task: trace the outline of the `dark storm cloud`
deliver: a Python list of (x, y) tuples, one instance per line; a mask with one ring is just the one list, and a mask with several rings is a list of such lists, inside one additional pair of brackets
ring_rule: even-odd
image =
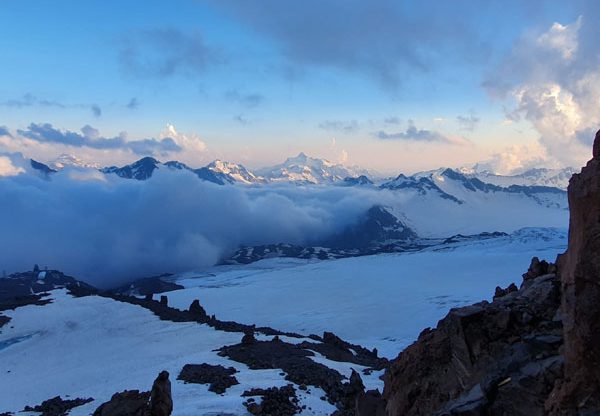
[(79, 133), (67, 130), (63, 131), (55, 128), (49, 123), (40, 124), (32, 123), (24, 130), (17, 130), (18, 134), (24, 137), (40, 142), (53, 143), (57, 143), (75, 147), (88, 147), (98, 149), (121, 149), (128, 150), (140, 155), (154, 154), (158, 155), (170, 152), (176, 152), (181, 151), (181, 147), (171, 138), (157, 139), (148, 139), (128, 141), (124, 135), (110, 138), (100, 136), (99, 131), (88, 125), (84, 126)]
[(140, 31), (131, 33), (123, 40), (123, 46), (119, 52), (120, 63), (127, 72), (136, 76), (147, 77), (166, 77), (178, 74), (187, 76), (201, 74), (210, 67), (224, 61), (222, 53), (206, 45), (201, 34), (197, 32), (188, 33), (173, 28)]

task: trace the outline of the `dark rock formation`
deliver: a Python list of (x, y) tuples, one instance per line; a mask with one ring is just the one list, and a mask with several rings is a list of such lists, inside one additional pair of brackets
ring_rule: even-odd
[(243, 403), (250, 414), (258, 416), (292, 416), (298, 413), (302, 410), (299, 406), (295, 390), (291, 384), (283, 387), (274, 387), (267, 389), (253, 389), (246, 391), (242, 394), (243, 397), (262, 396), (262, 401), (258, 404), (254, 399), (250, 399)]
[(451, 310), (447, 316), (439, 322), (437, 328), (424, 330), (417, 341), (400, 354), (387, 371), (385, 377), (384, 397), (387, 401), (387, 413), (393, 415), (467, 414), (473, 415), (496, 414), (527, 414), (531, 416), (544, 414), (544, 403), (556, 380), (562, 373), (562, 358), (559, 354), (559, 348), (562, 343), (562, 329), (560, 321), (556, 319), (560, 303), (559, 280), (555, 274), (547, 274), (525, 282), (519, 291), (509, 293), (491, 303), (486, 302)]
[(127, 390), (113, 395), (110, 401), (102, 404), (93, 414), (93, 416), (150, 416), (149, 402), (150, 398), (150, 392), (140, 392), (137, 390)]
[(562, 308), (565, 342), (564, 348), (565, 366), (565, 379), (557, 388), (549, 404), (552, 411), (558, 414), (576, 410), (580, 412), (587, 410), (600, 413), (600, 130), (596, 135), (593, 147), (593, 157), (582, 170), (580, 174), (576, 174), (571, 178), (568, 189), (570, 212), (569, 237), (568, 250), (558, 261), (562, 284)]
[(171, 393), (171, 384), (169, 380), (169, 373), (163, 370), (154, 381), (151, 392), (141, 392), (137, 390), (127, 390), (113, 395), (110, 401), (104, 403), (95, 410), (92, 416), (170, 416), (173, 409), (173, 405)]
[(11, 318), (0, 314), (0, 329), (9, 322), (10, 322)]
[(181, 371), (177, 379), (185, 381), (186, 383), (209, 384), (209, 391), (213, 392), (217, 394), (221, 394), (225, 392), (227, 388), (240, 383), (238, 381), (233, 375), (238, 371), (232, 367), (227, 368), (220, 365), (212, 365), (204, 363), (199, 365), (193, 364), (186, 364)]
[(581, 172), (572, 177), (568, 190), (570, 210), (569, 250), (557, 260), (557, 265), (534, 258), (518, 291), (512, 285), (505, 289), (497, 288), (493, 303), (485, 302), (453, 310), (432, 329), (424, 330), (416, 342), (400, 354), (386, 372), (384, 394), (379, 403), (386, 405), (386, 416), (405, 415), (595, 415), (600, 414), (600, 131), (594, 143), (593, 158)]
[(59, 396), (46, 400), (39, 405), (33, 406), (26, 406), (23, 411), (26, 412), (40, 412), (42, 416), (63, 416), (68, 414), (71, 409), (88, 403), (94, 400), (93, 398), (86, 398), (88, 399), (79, 398), (68, 400), (64, 400)]
[(173, 409), (173, 404), (171, 392), (171, 384), (169, 378), (169, 373), (166, 371), (161, 371), (152, 386), (150, 398), (150, 416), (170, 416)]
[(39, 267), (37, 271), (22, 272), (13, 274), (5, 278), (0, 278), (0, 311), (19, 307), (27, 305), (44, 305), (51, 301), (42, 299), (45, 292), (59, 288), (95, 290), (93, 287), (55, 270), (49, 270), (39, 271)]
[(165, 279), (171, 276), (170, 274), (163, 274), (163, 275), (139, 279), (133, 281), (127, 284), (111, 290), (113, 293), (132, 296), (146, 296), (158, 293), (162, 293), (176, 290), (183, 289), (183, 286), (163, 279)]

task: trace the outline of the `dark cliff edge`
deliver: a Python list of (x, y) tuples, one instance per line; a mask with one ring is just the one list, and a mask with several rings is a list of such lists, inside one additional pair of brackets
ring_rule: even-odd
[(393, 360), (385, 374), (385, 386), (380, 407), (385, 409), (367, 416), (432, 415), (600, 415), (600, 133), (596, 134), (592, 158), (579, 174), (572, 175), (568, 189), (570, 212), (569, 242), (567, 251), (558, 257), (555, 265), (534, 258), (519, 289), (513, 285), (505, 289), (497, 288), (494, 300), (452, 310), (438, 323), (437, 328), (424, 330), (416, 341)]

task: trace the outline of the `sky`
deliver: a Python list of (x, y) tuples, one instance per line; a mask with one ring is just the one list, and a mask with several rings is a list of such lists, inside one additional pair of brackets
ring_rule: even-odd
[(533, 167), (581, 166), (589, 157), (592, 139), (600, 124), (600, 51), (598, 47), (600, 4), (596, 1), (440, 1), (334, 0), (277, 1), (189, 0), (155, 1), (0, 0), (0, 153), (18, 153), (47, 162), (66, 152), (102, 165), (125, 164), (147, 155), (202, 166), (218, 157), (254, 168), (275, 164), (302, 151), (310, 155), (388, 173), (411, 172), (442, 167), (476, 166), (500, 173), (511, 173)]

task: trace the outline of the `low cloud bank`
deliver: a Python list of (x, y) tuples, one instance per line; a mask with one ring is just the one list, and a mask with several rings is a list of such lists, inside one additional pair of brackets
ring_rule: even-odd
[(10, 272), (30, 269), (34, 263), (51, 268), (58, 268), (100, 287), (108, 287), (131, 279), (160, 273), (202, 269), (214, 264), (221, 258), (230, 254), (239, 246), (283, 242), (302, 244), (319, 241), (349, 225), (378, 200), (377, 192), (364, 189), (337, 187), (301, 187), (286, 185), (256, 188), (216, 185), (198, 180), (193, 174), (185, 172), (157, 171), (151, 180), (143, 182), (123, 179), (110, 175), (85, 174), (85, 170), (66, 170), (55, 174), (48, 180), (30, 175), (0, 177), (0, 269)]

